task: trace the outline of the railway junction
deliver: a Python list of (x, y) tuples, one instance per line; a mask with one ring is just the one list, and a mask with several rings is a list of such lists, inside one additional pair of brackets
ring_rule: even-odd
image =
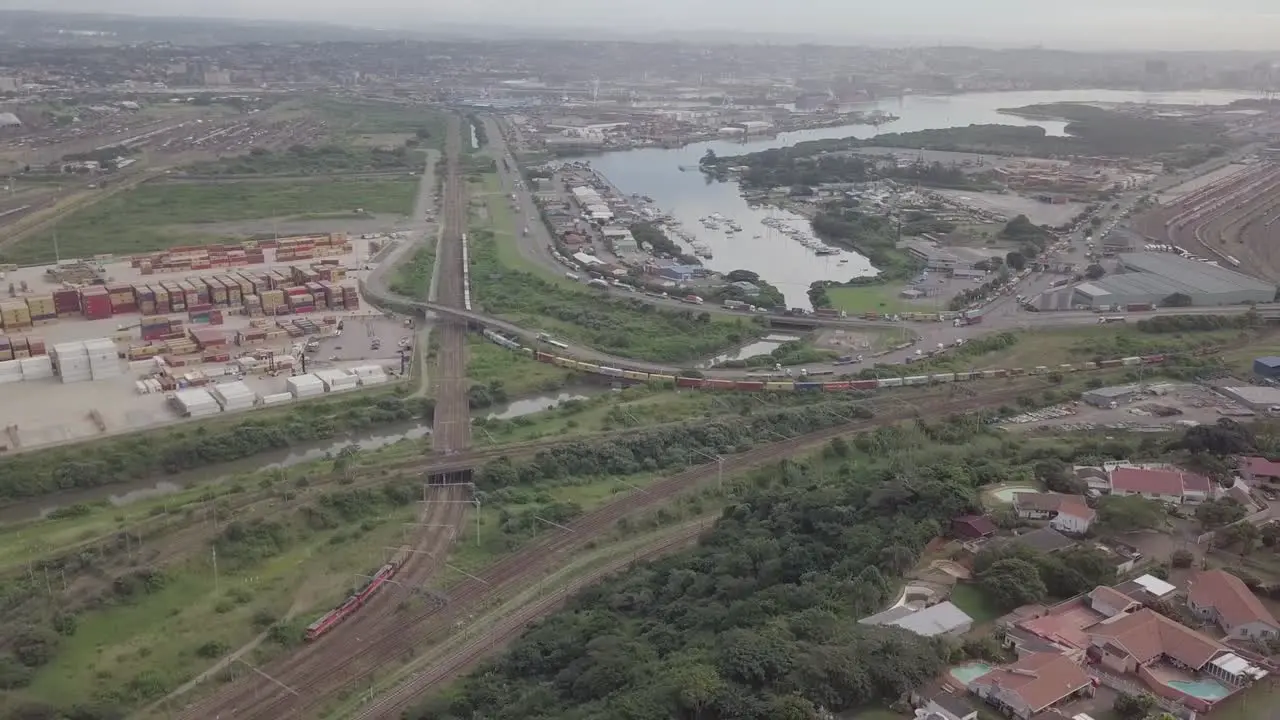
[[(835, 427), (729, 454), (661, 479), (642, 490), (623, 494), (567, 524), (553, 526), (539, 539), (448, 585), (444, 592), (424, 590), (448, 570), (448, 554), (458, 539), (458, 532), (480, 508), (471, 482), (473, 468), (486, 459), (534, 453), (554, 446), (552, 441), (488, 450), (472, 450), (467, 400), (466, 335), (469, 330), (497, 329), (536, 345), (537, 333), (472, 310), (467, 279), (468, 197), (459, 165), (461, 129), (453, 121), (446, 150), (435, 280), (428, 300), (394, 298), (395, 303), (424, 313), (438, 332), (438, 369), (430, 379), (436, 389), (434, 454), (420, 461), (406, 462), (402, 470), (418, 474), (423, 480), (423, 509), (417, 518), (418, 530), (346, 600), (311, 624), (308, 643), (300, 650), (284, 655), (179, 709), (181, 699), (165, 706), (171, 718), (312, 718), (367, 691), (369, 698), (352, 711), (361, 718), (396, 718), (424, 694), (438, 689), (487, 653), (519, 634), (527, 622), (555, 608), (568, 591), (634, 561), (673, 551), (696, 539), (708, 518), (698, 519), (637, 547), (630, 558), (607, 565), (562, 586), (562, 593), (523, 606), (491, 627), (475, 628), (478, 637), (460, 641), (455, 636), (481, 609), (496, 607), (547, 575), (565, 558), (603, 540), (619, 521), (660, 507), (685, 493), (747, 469), (807, 452), (832, 438), (923, 415), (934, 417), (998, 407), (1047, 385), (1039, 369), (1001, 375), (980, 393), (954, 383), (984, 380), (972, 373), (927, 376), (909, 403), (885, 396), (873, 419), (844, 421)], [(570, 356), (609, 361), (618, 372), (677, 373), (679, 369), (609, 357), (588, 348), (568, 348)], [(1115, 359), (1116, 366), (1160, 363), (1164, 357)], [(1076, 322), (1093, 324), (1098, 315), (1086, 311), (1068, 315)], [(365, 293), (379, 293), (377, 274), (364, 279)], [(845, 387), (802, 389), (871, 390), (847, 383)], [(408, 661), (412, 672), (399, 669)]]

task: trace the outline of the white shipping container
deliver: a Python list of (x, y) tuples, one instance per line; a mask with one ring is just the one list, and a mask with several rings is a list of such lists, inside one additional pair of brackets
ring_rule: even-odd
[(318, 395), (324, 393), (324, 385), (320, 378), (310, 374), (306, 374), (289, 378), (286, 382), (286, 386), (289, 392), (295, 397), (308, 397)]
[(368, 386), (382, 384), (387, 382), (388, 378), (385, 373), (365, 375), (360, 377), (360, 386)]
[(29, 380), (44, 379), (53, 377), (53, 368), (51, 359), (47, 356), (37, 356), (19, 360), (22, 374), (24, 380)]
[(264, 395), (261, 397), (263, 405), (273, 405), (288, 402), (294, 399), (292, 394), (285, 392), (287, 393), (280, 393)]

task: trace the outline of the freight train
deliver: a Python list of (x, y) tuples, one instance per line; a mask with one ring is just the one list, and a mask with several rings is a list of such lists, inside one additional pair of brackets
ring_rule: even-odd
[[(1055, 373), (1068, 373), (1135, 366), (1157, 365), (1166, 362), (1167, 356), (1163, 354), (1030, 368), (996, 369), (940, 373), (902, 377), (855, 380), (814, 381), (805, 377), (793, 379), (776, 374), (764, 377), (752, 373), (743, 379), (690, 377), (679, 375), (677, 371), (662, 373), (591, 363), (528, 348), (514, 340), (490, 330), (484, 330), (484, 336), (493, 342), (509, 349), (531, 355), (538, 361), (581, 372), (634, 382), (671, 384), (680, 388), (747, 391), (808, 391), (837, 392), (858, 390), (867, 391), (908, 386), (916, 386)], [(831, 375), (830, 371), (808, 375)]]
[(342, 603), (322, 616), (306, 628), (305, 637), (306, 641), (313, 641), (325, 634), (354, 614), (374, 595), (396, 575), (409, 555), (407, 547), (402, 547), (393, 559), (379, 568), (362, 587), (353, 593)]

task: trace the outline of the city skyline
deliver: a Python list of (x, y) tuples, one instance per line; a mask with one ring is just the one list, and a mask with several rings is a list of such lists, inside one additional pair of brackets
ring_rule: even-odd
[(438, 0), (370, 0), (357, 7), (334, 0), (230, 0), (214, 5), (185, 0), (115, 0), (106, 4), (84, 0), (25, 0), (9, 0), (6, 9), (221, 19), (316, 22), (402, 31), (465, 30), (479, 34), (488, 29), (505, 34), (561, 32), (570, 37), (586, 32), (648, 40), (695, 35), (790, 42), (808, 41), (833, 44), (922, 45), (950, 43), (1000, 47), (1042, 46), (1072, 50), (1280, 50), (1280, 12), (1256, 0), (1077, 0), (1065, 14), (1011, 0), (982, 0), (966, 5), (937, 0), (895, 6), (858, 0), (808, 0), (801, 14), (794, 6), (756, 0), (704, 0), (698, 3), (656, 0), (640, 5), (620, 5), (603, 10), (601, 4), (584, 0), (545, 0), (535, 5), (499, 0), (467, 0), (461, 3)]

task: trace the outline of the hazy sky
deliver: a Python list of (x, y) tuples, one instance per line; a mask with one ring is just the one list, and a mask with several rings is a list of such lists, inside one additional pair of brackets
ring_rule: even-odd
[(653, 0), (634, 2), (611, 0), (270, 0), (0, 0), (0, 8), (320, 21), (396, 28), (426, 27), (435, 22), (538, 26), (608, 27), (638, 32), (670, 30), (722, 30), (758, 33), (804, 33), (855, 43), (878, 39), (893, 42), (965, 41), (1006, 46), (1042, 45), (1061, 48), (1266, 50), (1280, 48), (1280, 0), (1069, 0), (1059, 3), (1012, 0)]

